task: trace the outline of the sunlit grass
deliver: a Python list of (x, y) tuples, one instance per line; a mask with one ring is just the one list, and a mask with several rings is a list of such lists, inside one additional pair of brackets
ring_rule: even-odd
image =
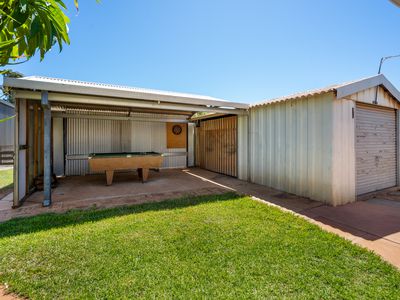
[(394, 299), (400, 297), (400, 273), (375, 255), (294, 215), (252, 200), (232, 194), (180, 199), (157, 203), (105, 210), (75, 211), (60, 215), (50, 214), (24, 219), (16, 219), (0, 225), (0, 282), (9, 286), (10, 290), (33, 299), (72, 299), (159, 298), (180, 299), (199, 298), (242, 299), (246, 298), (359, 299)]
[(13, 169), (8, 169), (4, 170), (0, 170), (0, 190), (6, 189), (7, 188), (11, 188), (13, 184)]

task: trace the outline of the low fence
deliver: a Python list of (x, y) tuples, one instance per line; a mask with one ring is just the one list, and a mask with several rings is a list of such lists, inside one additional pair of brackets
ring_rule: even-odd
[(0, 151), (0, 165), (13, 165), (14, 159), (14, 151)]

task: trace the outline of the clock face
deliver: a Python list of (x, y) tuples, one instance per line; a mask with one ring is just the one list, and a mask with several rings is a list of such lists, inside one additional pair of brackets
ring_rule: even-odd
[(172, 128), (172, 130), (173, 134), (178, 135), (180, 135), (182, 132), (182, 127), (179, 125), (174, 125)]

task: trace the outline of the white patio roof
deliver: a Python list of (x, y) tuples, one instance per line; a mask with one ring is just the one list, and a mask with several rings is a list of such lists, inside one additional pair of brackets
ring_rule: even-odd
[(34, 76), (29, 77), (17, 78), (5, 77), (3, 85), (12, 88), (15, 92), (17, 98), (35, 99), (39, 100), (41, 96), (41, 91), (47, 91), (49, 94), (49, 101), (66, 103), (85, 104), (89, 107), (91, 105), (101, 105), (171, 110), (196, 112), (200, 111), (204, 111), (220, 113), (239, 114), (245, 114), (250, 105), (244, 103), (232, 102), (208, 96), (165, 91), (98, 83)]

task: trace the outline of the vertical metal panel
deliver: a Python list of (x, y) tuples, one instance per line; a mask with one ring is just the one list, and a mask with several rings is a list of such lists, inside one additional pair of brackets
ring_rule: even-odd
[(334, 98), (332, 93), (330, 93), (303, 99), (280, 102), (264, 106), (251, 108), (250, 113), (250, 181), (265, 185), (284, 191), (330, 203), (332, 199), (332, 107)]
[(189, 123), (188, 126), (188, 167), (190, 167), (194, 166), (195, 162), (194, 161), (194, 156), (195, 148), (194, 150), (195, 144), (195, 124), (193, 123)]
[[(26, 193), (26, 177), (27, 179), (26, 172), (27, 168), (26, 167), (26, 149), (20, 149), (18, 152), (18, 196), (20, 201), (25, 197)], [(19, 111), (18, 144), (16, 145), (22, 146), (26, 145), (27, 136), (26, 129), (27, 114), (26, 105), (26, 99), (19, 99)]]
[(228, 117), (224, 117), (215, 119), (201, 121), (199, 129), (197, 128), (199, 136), (198, 140), (199, 146), (198, 150), (199, 152), (199, 163), (200, 167), (216, 172), (233, 176), (237, 176), (237, 164), (238, 160), (237, 155), (237, 116), (232, 116)]
[(20, 205), (19, 190), (19, 141), (19, 125), (20, 121), (19, 112), (19, 99), (15, 99), (15, 113), (14, 136), (14, 151), (15, 155), (13, 169), (13, 184), (14, 182), (13, 191), (13, 206), (16, 207)]
[(332, 170), (332, 185), (333, 192), (331, 205), (340, 205), (356, 201), (355, 184), (355, 120), (353, 116), (353, 109), (356, 107), (354, 101), (343, 99), (338, 99), (334, 100), (333, 113), (333, 126), (334, 130), (333, 135), (333, 147)]
[[(0, 123), (0, 151), (13, 151), (14, 141), (14, 119), (10, 119), (10, 120)], [(1, 102), (3, 102), (4, 101), (0, 101), (0, 119), (1, 119), (12, 116), (15, 114), (15, 109), (9, 105)]]
[(81, 119), (67, 118), (67, 150), (66, 175), (83, 175), (89, 172), (86, 158), (88, 154), (95, 152), (116, 152), (153, 151), (167, 154), (172, 152), (172, 155), (165, 155), (162, 168), (185, 168), (187, 163), (186, 158), (186, 148), (177, 148), (167, 149), (166, 144), (166, 123), (162, 122), (154, 122), (130, 121), (99, 119)]
[(53, 118), (53, 170), (55, 174), (55, 175), (59, 176), (64, 175), (64, 151), (63, 144), (64, 140), (63, 137), (63, 119), (61, 118)]

